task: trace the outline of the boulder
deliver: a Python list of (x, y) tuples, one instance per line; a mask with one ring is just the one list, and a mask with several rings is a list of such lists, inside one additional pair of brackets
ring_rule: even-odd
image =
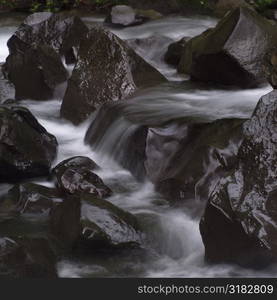
[(117, 248), (134, 247), (139, 246), (142, 238), (142, 234), (136, 219), (132, 214), (126, 212), (105, 200), (96, 198), (92, 195), (88, 194), (83, 194), (79, 197), (70, 197), (55, 206), (51, 213), (51, 223), (52, 233), (61, 240), (75, 248), (87, 248), (92, 250), (99, 248)]
[(110, 196), (112, 192), (109, 187), (106, 186), (100, 177), (96, 175), (93, 171), (98, 167), (92, 160), (87, 157), (73, 157), (62, 162), (55, 167), (52, 172), (55, 178), (57, 188), (63, 192), (69, 194), (79, 195), (85, 193), (91, 194), (95, 196), (100, 198), (104, 198)]
[(202, 34), (190, 40), (187, 44), (178, 67), (178, 71), (191, 75), (192, 79), (221, 84), (226, 85), (237, 86), (243, 88), (249, 88), (256, 87), (266, 82), (266, 77), (264, 71), (264, 56), (276, 43), (276, 35), (277, 31), (275, 26), (252, 10), (245, 8), (238, 8), (223, 18), (214, 29), (209, 29)]
[(47, 216), (53, 206), (55, 201), (58, 201), (59, 197), (59, 194), (57, 190), (36, 184), (32, 183), (24, 183), (22, 184), (18, 184), (9, 190), (7, 194), (3, 195), (0, 199), (0, 214), (2, 218), (16, 217), (19, 215), (30, 214), (34, 214), (38, 216), (38, 217)]
[(52, 163), (56, 156), (57, 148), (57, 142), (55, 137), (46, 131), (45, 127), (42, 127), (28, 109), (22, 107), (12, 106), (0, 106), (0, 126), (1, 130), (0, 141), (0, 182), (13, 182), (28, 178), (48, 175)]
[[(18, 100), (25, 99), (46, 100), (53, 97), (55, 87), (67, 80), (67, 72), (58, 53), (55, 52), (54, 49), (47, 45), (41, 45), (29, 47), (25, 45), (22, 45), (22, 51), (9, 55), (6, 61), (5, 68), (9, 80), (14, 84), (16, 93), (14, 97)], [(8, 41), (11, 43), (22, 43), (17, 37), (13, 37)], [(15, 39), (19, 41), (14, 42)]]
[(0, 278), (19, 278), (23, 279), (30, 278), (56, 278), (57, 276), (56, 265), (57, 259), (47, 240), (42, 238), (26, 237), (0, 236)]
[(115, 5), (117, 6), (113, 6), (110, 13), (106, 19), (105, 22), (111, 25), (122, 27), (132, 26), (142, 24), (143, 22), (143, 18), (137, 16), (136, 12), (135, 11), (132, 7), (125, 5)]
[(187, 204), (191, 200), (194, 207), (195, 205), (195, 200), (202, 204), (206, 203), (207, 196), (221, 177), (231, 169), (235, 165), (238, 148), (242, 140), (242, 125), (245, 120), (235, 119), (225, 119), (219, 120), (209, 123), (203, 123), (196, 120), (191, 120), (186, 118), (183, 120), (175, 120), (159, 127), (150, 127), (148, 130), (145, 153), (146, 157), (145, 163), (146, 175), (155, 185), (157, 190), (166, 196), (170, 202), (175, 203), (187, 201)]
[(210, 196), (206, 210), (200, 224), (200, 228), (206, 251), (205, 254), (207, 261), (215, 263), (222, 262), (230, 262), (249, 267), (260, 268), (277, 261), (277, 208), (276, 203), (277, 187), (276, 183), (277, 141), (276, 115), (277, 111), (277, 91), (275, 90), (261, 98), (250, 120), (245, 123), (243, 132), (244, 138), (238, 152), (238, 162), (236, 167), (219, 182)]
[(181, 58), (182, 55), (185, 49), (187, 42), (189, 39), (189, 37), (184, 37), (178, 41), (170, 44), (164, 57), (164, 58), (166, 62), (167, 63), (171, 65), (178, 66), (180, 62)]
[(42, 13), (36, 13), (28, 16), (11, 38), (8, 40), (9, 54), (5, 66), (5, 71), (9, 80), (15, 85), (17, 99), (22, 99), (29, 98), (37, 100), (43, 100), (51, 98), (53, 95), (55, 87), (67, 79), (67, 72), (62, 62), (61, 57), (72, 60), (72, 55), (78, 48), (81, 39), (87, 33), (88, 29), (78, 17), (68, 16), (46, 12)]
[(2, 69), (4, 64), (0, 63), (0, 102), (1, 104), (7, 100), (7, 99), (14, 98), (15, 96), (15, 90), (13, 84), (12, 84), (6, 79)]
[(140, 88), (158, 84), (166, 80), (160, 73), (141, 58), (121, 40), (112, 33), (99, 26), (94, 26), (82, 41), (79, 52), (77, 63), (69, 80), (68, 85), (61, 108), (61, 116), (77, 124), (87, 119), (92, 112), (103, 103), (125, 99), (133, 94), (137, 88)]

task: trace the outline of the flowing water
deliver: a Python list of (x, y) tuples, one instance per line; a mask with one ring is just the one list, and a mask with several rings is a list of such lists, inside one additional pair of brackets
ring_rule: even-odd
[[(211, 266), (204, 263), (204, 249), (199, 231), (199, 216), (195, 216), (189, 209), (171, 208), (161, 196), (155, 192), (152, 184), (147, 181), (139, 182), (127, 171), (121, 168), (116, 162), (116, 145), (123, 147), (126, 133), (130, 128), (130, 124), (120, 117), (105, 133), (92, 151), (84, 142), (85, 133), (89, 125), (89, 120), (77, 127), (66, 121), (59, 118), (61, 99), (54, 99), (46, 102), (28, 101), (22, 101), (22, 105), (28, 107), (44, 127), (58, 139), (59, 145), (58, 155), (55, 164), (71, 156), (82, 155), (90, 157), (98, 163), (102, 168), (98, 173), (107, 185), (114, 191), (114, 195), (108, 200), (136, 215), (145, 228), (148, 237), (145, 241), (144, 249), (140, 251), (133, 251), (112, 256), (102, 255), (92, 257), (69, 258), (59, 262), (58, 267), (60, 277), (122, 277), (131, 276), (154, 277), (184, 277), (277, 276), (277, 271), (273, 268), (259, 272), (230, 265)], [(149, 124), (185, 116), (194, 116), (209, 120), (227, 117), (247, 118), (251, 115), (259, 98), (270, 90), (269, 86), (258, 89), (246, 90), (225, 89), (217, 87), (211, 87), (201, 84), (190, 83), (187, 78), (176, 73), (175, 69), (165, 64), (162, 58), (170, 42), (175, 41), (184, 36), (194, 36), (216, 24), (216, 20), (204, 17), (187, 18), (183, 17), (168, 17), (139, 26), (112, 31), (121, 38), (127, 40), (133, 39), (131, 45), (135, 45), (135, 50), (149, 62), (160, 70), (171, 82), (141, 91), (135, 95), (133, 99), (125, 105), (125, 112), (133, 119), (138, 119)], [(6, 42), (21, 20), (22, 16), (9, 17), (0, 15), (0, 61), (4, 61), (8, 53)], [(102, 23), (103, 18), (86, 16), (82, 18), (89, 26), (97, 23)], [(146, 39), (150, 39), (151, 43), (136, 43), (136, 39)], [(39, 182), (45, 185), (52, 186), (52, 182)], [(1, 193), (8, 187), (2, 186)], [(92, 117), (96, 117), (97, 111)]]

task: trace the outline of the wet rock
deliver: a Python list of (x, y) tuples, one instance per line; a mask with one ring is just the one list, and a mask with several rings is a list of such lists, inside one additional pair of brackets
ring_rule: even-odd
[(146, 160), (145, 162), (146, 174), (150, 180), (154, 183), (158, 191), (165, 195), (170, 202), (175, 203), (192, 200), (193, 207), (196, 201), (200, 201), (204, 204), (210, 192), (221, 177), (233, 167), (236, 162), (236, 157), (239, 146), (242, 140), (242, 125), (245, 120), (235, 119), (224, 119), (215, 121), (211, 123), (202, 123), (195, 120), (189, 120), (185, 119), (171, 122), (162, 126), (149, 128), (146, 143)]
[(200, 225), (201, 232), (206, 251), (206, 259), (211, 262), (230, 262), (245, 266), (249, 266), (257, 268), (263, 267), (269, 263), (276, 262), (277, 254), (277, 233), (276, 229), (277, 219), (276, 197), (277, 193), (276, 174), (277, 153), (276, 149), (277, 139), (276, 117), (277, 107), (277, 91), (275, 90), (262, 97), (257, 106), (251, 119), (244, 124), (244, 139), (238, 153), (238, 163), (235, 169), (222, 179), (215, 188), (209, 199), (208, 204)]
[(68, 84), (61, 108), (61, 116), (77, 124), (87, 119), (90, 114), (103, 103), (125, 99), (132, 95), (137, 88), (145, 87), (157, 84), (165, 81), (165, 78), (155, 69), (147, 63), (140, 57), (120, 39), (110, 32), (97, 26), (91, 29), (80, 45), (78, 60)]
[(48, 175), (52, 162), (56, 158), (57, 142), (55, 137), (46, 131), (46, 129), (40, 125), (33, 115), (25, 108), (13, 106), (14, 107), (0, 106), (0, 126), (1, 130), (0, 141), (0, 182), (13, 182), (28, 178)]
[(192, 79), (222, 84), (227, 85), (238, 86), (243, 88), (256, 87), (266, 82), (266, 77), (264, 73), (264, 56), (276, 43), (276, 28), (270, 22), (251, 10), (246, 8), (238, 8), (222, 19), (214, 29), (207, 30), (202, 34), (192, 39), (188, 42), (178, 67), (178, 71), (191, 75)]
[(137, 25), (142, 24), (144, 20), (143, 19), (142, 17), (138, 17), (135, 11), (132, 7), (125, 5), (115, 5), (117, 6), (113, 6), (109, 15), (106, 19), (105, 22), (112, 25), (124, 27)]
[(136, 218), (130, 213), (126, 212), (107, 201), (95, 198), (85, 195), (82, 199), (81, 215), (82, 235), (82, 241), (86, 244), (91, 245), (115, 247), (131, 247), (140, 245), (141, 241), (141, 232)]
[[(6, 61), (5, 68), (9, 80), (14, 84), (16, 92), (14, 97), (19, 100), (24, 99), (46, 100), (53, 97), (55, 87), (64, 82), (67, 78), (67, 72), (62, 63), (60, 56), (48, 45), (40, 45), (31, 47), (22, 44), (21, 51), (17, 51), (16, 53), (9, 55)], [(22, 43), (17, 37), (12, 37), (9, 41), (9, 43)]]
[(3, 64), (1, 62), (0, 65), (0, 103), (2, 103), (7, 99), (16, 97), (15, 96), (15, 90), (13, 85), (5, 78), (2, 68), (3, 68)]
[(180, 62), (181, 58), (182, 55), (186, 46), (187, 42), (189, 39), (188, 37), (184, 37), (178, 41), (170, 44), (164, 58), (167, 63), (176, 66), (178, 66)]
[(1, 236), (0, 239), (0, 277), (7, 278), (57, 278), (56, 263), (56, 257), (47, 240), (42, 238), (26, 237)]
[(6, 217), (16, 217), (23, 214), (34, 214), (43, 216), (47, 216), (54, 204), (54, 201), (58, 201), (59, 197), (59, 194), (57, 190), (36, 184), (32, 183), (25, 183), (16, 185), (8, 191), (9, 192), (0, 198), (0, 214), (1, 218)]
[(109, 187), (106, 186), (100, 177), (93, 172), (98, 166), (92, 160), (87, 157), (73, 157), (62, 162), (54, 168), (52, 172), (55, 178), (57, 188), (63, 192), (69, 194), (79, 195), (84, 193), (88, 193), (100, 198), (104, 198), (110, 196), (112, 192)]
[(103, 248), (107, 249), (112, 247), (132, 247), (140, 245), (142, 235), (136, 219), (134, 216), (129, 213), (122, 210), (106, 200), (98, 199), (91, 195), (87, 194), (82, 194), (80, 198), (72, 197), (68, 198), (54, 208), (51, 213), (52, 233), (61, 240), (75, 248), (90, 248), (91, 250), (99, 248)]
[(68, 57), (72, 57), (72, 53), (78, 48), (81, 38), (87, 33), (88, 29), (78, 17), (66, 17), (65, 15), (43, 12), (45, 13), (36, 13), (27, 17), (23, 23), (9, 40), (8, 45), (10, 53), (6, 61), (5, 67), (5, 71), (9, 79), (15, 86), (17, 99), (22, 99), (29, 98), (39, 100), (43, 100), (51, 98), (54, 92), (54, 88), (67, 79), (67, 73), (61, 61), (61, 56), (65, 56), (66, 61)]

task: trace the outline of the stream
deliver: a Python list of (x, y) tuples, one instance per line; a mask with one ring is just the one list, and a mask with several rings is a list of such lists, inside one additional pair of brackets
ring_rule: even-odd
[[(119, 118), (103, 135), (101, 139), (92, 151), (90, 147), (84, 144), (84, 137), (91, 120), (85, 122), (79, 126), (74, 126), (70, 122), (60, 119), (59, 114), (61, 99), (54, 99), (46, 102), (34, 101), (21, 101), (22, 105), (30, 109), (44, 127), (57, 138), (59, 145), (57, 158), (53, 165), (70, 157), (79, 155), (91, 157), (102, 168), (97, 173), (115, 193), (108, 200), (120, 207), (136, 215), (149, 234), (143, 250), (125, 254), (121, 254), (110, 257), (104, 255), (92, 257), (66, 258), (58, 263), (58, 272), (60, 277), (227, 277), (273, 277), (277, 276), (277, 270), (271, 268), (260, 272), (231, 265), (207, 265), (204, 261), (204, 248), (199, 230), (199, 215), (195, 216), (189, 209), (171, 208), (162, 196), (155, 192), (152, 184), (147, 181), (139, 182), (126, 170), (122, 169), (116, 162), (116, 145), (124, 146), (124, 134), (130, 125)], [(154, 124), (156, 120), (163, 121), (186, 116), (195, 116), (205, 120), (212, 120), (231, 117), (242, 118), (250, 117), (260, 97), (272, 89), (268, 86), (250, 90), (226, 89), (189, 82), (187, 77), (176, 73), (175, 69), (164, 63), (163, 57), (168, 46), (172, 41), (176, 41), (185, 36), (192, 37), (215, 25), (217, 20), (212, 18), (194, 16), (196, 17), (168, 17), (146, 23), (142, 25), (121, 29), (111, 30), (122, 39), (152, 39), (150, 43), (135, 43), (135, 51), (167, 77), (168, 83), (141, 91), (135, 95), (131, 101), (125, 105), (125, 109), (132, 118), (139, 118)], [(0, 62), (4, 61), (8, 53), (6, 42), (23, 19), (23, 15), (0, 15)], [(104, 18), (96, 16), (82, 16), (83, 21), (89, 26), (102, 23)], [(36, 182), (44, 185), (53, 186), (51, 182), (42, 181)], [(7, 185), (3, 185), (1, 193), (7, 189)], [(96, 116), (96, 112), (91, 118)]]

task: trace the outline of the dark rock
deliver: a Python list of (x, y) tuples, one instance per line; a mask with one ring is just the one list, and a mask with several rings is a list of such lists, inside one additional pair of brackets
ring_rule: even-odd
[(277, 187), (276, 183), (277, 143), (276, 113), (277, 109), (277, 91), (275, 90), (261, 98), (251, 119), (244, 124), (244, 139), (238, 153), (238, 163), (235, 169), (219, 182), (211, 195), (203, 218), (200, 225), (201, 232), (206, 251), (206, 259), (211, 262), (231, 262), (258, 268), (277, 261), (277, 233), (276, 229), (277, 219), (276, 196)]
[[(53, 97), (55, 87), (63, 82), (67, 79), (67, 72), (61, 61), (59, 54), (54, 51), (49, 45), (40, 45), (31, 47), (22, 44), (21, 51), (18, 51), (13, 54), (9, 55), (6, 61), (5, 67), (9, 80), (14, 84), (16, 92), (15, 96), (17, 100), (25, 99), (46, 100)], [(9, 40), (9, 43), (15, 43), (19, 44), (22, 42), (15, 36)]]
[(14, 217), (18, 215), (26, 214), (49, 215), (50, 210), (53, 206), (55, 201), (60, 198), (58, 192), (54, 189), (32, 183), (25, 183), (16, 185), (8, 191), (9, 192), (0, 198), (0, 217)]
[(86, 157), (73, 157), (62, 162), (53, 169), (53, 173), (55, 177), (57, 188), (66, 193), (69, 194), (79, 195), (84, 193), (88, 193), (100, 198), (104, 198), (110, 196), (112, 192), (104, 183), (100, 177), (96, 175), (93, 171), (98, 167), (92, 160)]
[(71, 57), (73, 50), (78, 48), (81, 38), (87, 33), (88, 29), (78, 17), (67, 17), (63, 15), (48, 13), (36, 13), (27, 17), (23, 23), (9, 40), (8, 45), (10, 54), (6, 60), (5, 69), (8, 78), (15, 86), (17, 99), (22, 99), (29, 98), (39, 100), (50, 99), (53, 95), (55, 87), (67, 79), (67, 73), (62, 63), (60, 56)]
[(155, 185), (158, 191), (165, 195), (169, 201), (173, 202), (193, 200), (193, 204), (195, 207), (195, 200), (205, 203), (208, 195), (221, 177), (232, 168), (236, 161), (236, 157), (239, 146), (242, 140), (242, 125), (245, 120), (233, 119), (224, 119), (215, 121), (211, 123), (203, 123), (192, 120), (176, 120), (160, 127), (153, 128), (149, 128), (148, 133), (145, 152), (146, 156), (145, 166), (147, 176)]
[(61, 109), (61, 116), (77, 124), (85, 120), (97, 107), (106, 102), (121, 100), (131, 96), (137, 88), (145, 87), (157, 84), (165, 81), (165, 78), (155, 69), (147, 63), (140, 57), (120, 39), (110, 32), (100, 27), (93, 27), (82, 41), (79, 52), (78, 60), (72, 74), (63, 101)]
[(47, 240), (42, 238), (26, 237), (0, 237), (0, 278), (48, 278), (57, 278), (56, 263), (56, 257)]
[(131, 213), (126, 212), (107, 201), (99, 199), (86, 195), (82, 199), (81, 214), (82, 236), (82, 241), (86, 244), (93, 246), (95, 245), (103, 247), (103, 246), (118, 247), (131, 247), (140, 245), (142, 237), (138, 223), (135, 217)]
[(276, 37), (277, 29), (270, 22), (251, 10), (246, 8), (240, 8), (235, 10), (220, 21), (215, 29), (211, 29), (192, 39), (188, 42), (178, 67), (179, 71), (191, 75), (192, 79), (218, 83), (221, 84), (238, 86), (244, 88), (255, 87), (266, 82), (266, 77), (264, 73), (264, 56), (276, 43)]
[(181, 58), (182, 55), (186, 46), (187, 42), (189, 39), (188, 37), (184, 37), (178, 41), (173, 43), (168, 46), (168, 49), (166, 53), (164, 58), (167, 63), (176, 66), (178, 66), (180, 62)]
[(52, 161), (56, 158), (57, 142), (55, 137), (47, 132), (45, 128), (41, 126), (32, 114), (27, 109), (20, 107), (10, 107), (0, 106), (0, 126), (1, 130), (0, 141), (0, 182), (14, 182), (22, 179), (48, 175), (50, 170)]
[(0, 65), (0, 103), (2, 103), (7, 99), (16, 97), (15, 96), (15, 90), (13, 85), (5, 78), (2, 68), (3, 68), (3, 64), (1, 62)]
[(142, 236), (136, 218), (129, 213), (124, 211), (105, 200), (95, 198), (94, 196), (87, 194), (82, 194), (79, 198), (73, 197), (69, 197), (61, 203), (55, 206), (51, 213), (52, 233), (61, 240), (75, 248), (76, 247), (95, 249), (99, 248), (128, 247), (138, 246), (140, 244)]

